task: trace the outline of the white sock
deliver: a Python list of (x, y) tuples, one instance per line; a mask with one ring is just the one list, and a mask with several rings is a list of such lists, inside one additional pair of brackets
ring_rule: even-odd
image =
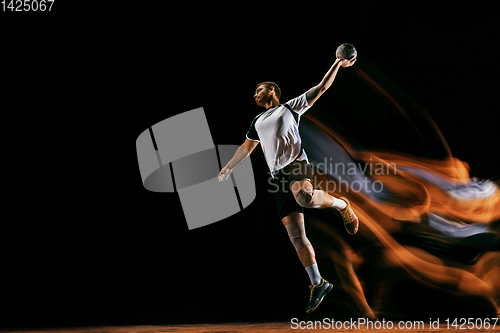
[(315, 263), (305, 268), (308, 274), (312, 285), (320, 285), (322, 281), (322, 277), (318, 269), (317, 263)]
[(341, 210), (347, 207), (347, 203), (344, 200), (338, 199), (332, 196), (333, 200), (333, 203), (330, 207), (336, 208), (337, 210)]

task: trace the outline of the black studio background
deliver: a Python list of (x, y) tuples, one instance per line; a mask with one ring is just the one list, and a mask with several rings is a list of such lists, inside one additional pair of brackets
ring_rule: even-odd
[[(433, 2), (369, 1), (358, 2), (322, 1), (292, 2), (283, 4), (259, 2), (163, 1), (85, 3), (56, 0), (51, 13), (1, 13), (2, 51), (1, 99), (3, 148), (1, 170), (2, 180), (1, 267), (3, 281), (0, 301), (1, 327), (102, 325), (228, 321), (286, 320), (301, 313), (308, 300), (308, 279), (279, 220), (271, 193), (267, 193), (266, 166), (260, 148), (252, 156), (258, 197), (243, 213), (198, 230), (188, 231), (177, 194), (150, 193), (143, 188), (136, 158), (135, 139), (149, 126), (178, 113), (204, 106), (215, 144), (241, 144), (252, 118), (259, 112), (252, 99), (255, 84), (265, 80), (277, 81), (283, 91), (283, 100), (294, 97), (319, 82), (333, 62), (335, 48), (344, 41), (356, 45), (361, 57), (366, 57), (423, 106), (439, 126), (455, 156), (469, 163), (472, 176), (489, 178), (498, 176), (497, 153), (498, 43), (500, 4), (494, 1)], [(335, 84), (342, 83), (342, 69)]]

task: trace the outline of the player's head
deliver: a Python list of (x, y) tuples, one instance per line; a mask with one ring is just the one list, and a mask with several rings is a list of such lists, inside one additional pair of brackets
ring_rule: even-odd
[(279, 87), (276, 83), (272, 82), (263, 82), (256, 85), (255, 91), (254, 98), (258, 106), (262, 106), (274, 99), (275, 97), (278, 101), (281, 96), (281, 91)]

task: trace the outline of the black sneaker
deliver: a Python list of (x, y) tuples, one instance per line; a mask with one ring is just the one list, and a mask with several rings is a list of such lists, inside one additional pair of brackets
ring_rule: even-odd
[(322, 278), (322, 283), (319, 285), (311, 285), (309, 286), (311, 291), (310, 294), (310, 300), (308, 305), (306, 309), (306, 313), (310, 313), (314, 311), (319, 305), (322, 301), (325, 296), (333, 289), (333, 285), (327, 281), (323, 279)]

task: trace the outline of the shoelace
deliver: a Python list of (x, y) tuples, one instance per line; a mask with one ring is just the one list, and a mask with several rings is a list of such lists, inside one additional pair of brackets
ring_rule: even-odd
[(316, 285), (312, 285), (308, 286), (310, 287), (310, 301), (312, 298), (314, 290), (316, 287)]
[(346, 208), (340, 211), (340, 212), (348, 224), (349, 223), (353, 223), (354, 218), (353, 217), (351, 213), (351, 210), (349, 206), (346, 206)]
[(323, 286), (324, 282), (325, 284), (325, 280), (322, 280), (320, 285), (309, 285), (310, 291), (311, 289), (310, 294), (310, 301), (312, 298), (312, 296), (316, 287), (320, 287)]

